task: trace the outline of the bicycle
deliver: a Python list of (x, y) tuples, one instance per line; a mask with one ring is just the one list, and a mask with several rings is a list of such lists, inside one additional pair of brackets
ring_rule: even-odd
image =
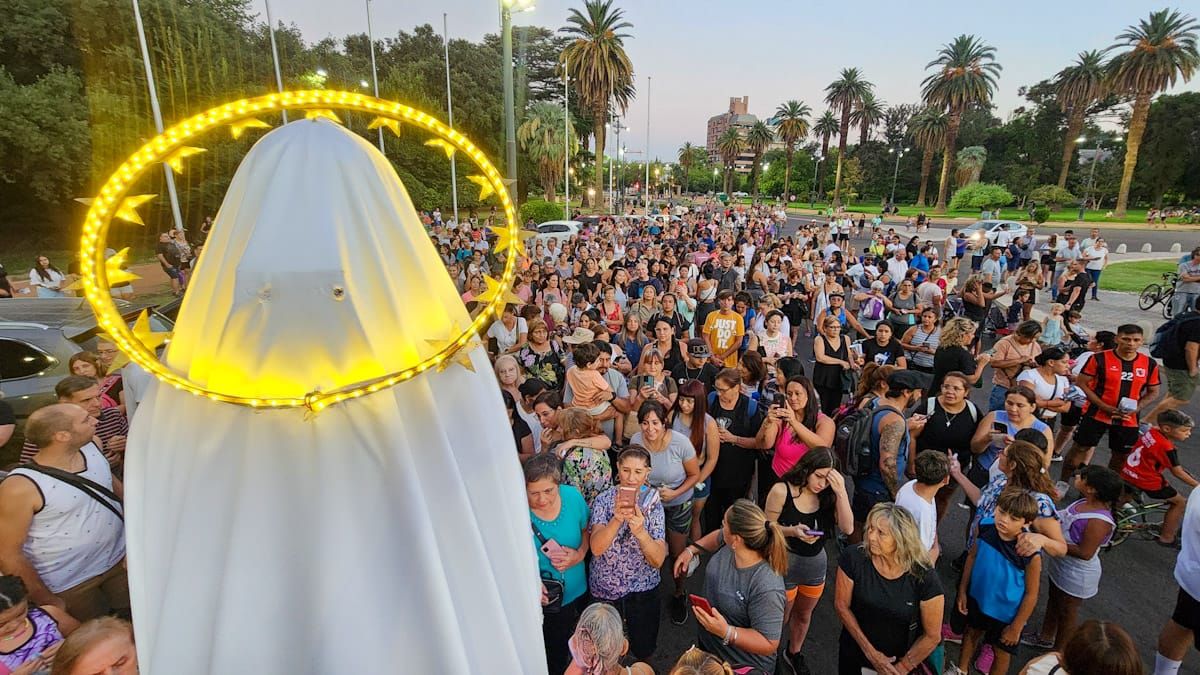
[(1151, 283), (1144, 288), (1139, 295), (1138, 304), (1139, 308), (1144, 311), (1152, 308), (1160, 302), (1163, 306), (1162, 313), (1164, 318), (1169, 320), (1172, 316), (1172, 301), (1178, 279), (1178, 273), (1170, 272), (1162, 275), (1163, 283)]
[(1138, 498), (1117, 510), (1116, 527), (1110, 540), (1102, 549), (1106, 551), (1111, 550), (1131, 537), (1135, 537), (1142, 540), (1149, 541), (1158, 539), (1162, 532), (1163, 520), (1169, 505), (1162, 502), (1144, 503)]

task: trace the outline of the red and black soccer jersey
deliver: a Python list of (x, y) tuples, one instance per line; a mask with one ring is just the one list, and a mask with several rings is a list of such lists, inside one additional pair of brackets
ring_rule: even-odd
[[(1122, 398), (1129, 398), (1139, 402), (1147, 387), (1160, 385), (1160, 377), (1157, 362), (1146, 354), (1139, 352), (1134, 358), (1127, 361), (1119, 357), (1113, 349), (1095, 354), (1085, 365), (1081, 373), (1092, 378), (1090, 387), (1102, 401), (1109, 405), (1117, 406)], [(1116, 423), (1108, 413), (1094, 405), (1088, 400), (1083, 413), (1101, 423), (1117, 426), (1135, 427), (1138, 423), (1135, 415), (1130, 415)]]
[(1130, 484), (1142, 490), (1155, 491), (1167, 484), (1162, 475), (1163, 472), (1178, 465), (1177, 453), (1173, 445), (1158, 429), (1152, 427), (1141, 435), (1129, 454), (1121, 471), (1122, 478)]

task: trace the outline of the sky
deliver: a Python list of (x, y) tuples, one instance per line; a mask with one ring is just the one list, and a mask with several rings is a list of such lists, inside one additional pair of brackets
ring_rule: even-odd
[[(784, 100), (797, 99), (807, 103), (818, 117), (824, 110), (824, 89), (846, 67), (858, 67), (886, 104), (918, 103), (921, 82), (940, 47), (962, 33), (976, 34), (996, 49), (996, 60), (1003, 66), (994, 100), (995, 114), (1003, 119), (1024, 102), (1017, 89), (1052, 77), (1081, 51), (1108, 47), (1119, 32), (1166, 5), (1138, 0), (1005, 0), (996, 3), (931, 1), (798, 2), (794, 0), (688, 0), (616, 0), (631, 25), (625, 45), (634, 66), (637, 94), (625, 118), (631, 131), (621, 139), (631, 152), (646, 150), (648, 116), (650, 156), (672, 161), (683, 141), (704, 145), (707, 118), (726, 111), (730, 97), (749, 96), (749, 111), (765, 120)], [(371, 0), (372, 29), (376, 40), (429, 22), (440, 32), (445, 12), (451, 38), (478, 40), (485, 34), (500, 32), (497, 0), (444, 0), (436, 1)], [(270, 0), (274, 20), (297, 24), (308, 41), (366, 31), (366, 0)], [(538, 0), (534, 10), (513, 15), (515, 25), (563, 26), (571, 7), (583, 8), (582, 0)], [(1200, 75), (1187, 84), (1179, 83), (1171, 92), (1200, 91)], [(1198, 6), (1185, 3), (1174, 6), (1198, 16)], [(262, 0), (252, 0), (252, 7), (262, 12)]]

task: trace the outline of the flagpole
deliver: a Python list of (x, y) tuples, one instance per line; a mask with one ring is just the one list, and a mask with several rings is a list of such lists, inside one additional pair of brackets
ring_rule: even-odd
[[(372, 28), (371, 23), (370, 0), (365, 0), (369, 43), (374, 93), (375, 97), (379, 98), (379, 88)], [(381, 153), (385, 151), (384, 144), (384, 137), (383, 126), (378, 128), (378, 143)]]
[[(274, 70), (278, 93), (284, 92), (282, 81), (280, 63), (277, 47), (274, 28), (274, 24), (271, 11), (270, 0), (264, 0), (266, 11), (270, 43), (273, 59)], [(288, 123), (288, 115), (286, 109), (281, 111), (284, 124)]]
[[(146, 74), (152, 112), (157, 131), (160, 136), (164, 129), (149, 52), (140, 11), (138, 0), (132, 0), (136, 27)], [(172, 169), (164, 161), (163, 166), (169, 198), (176, 229), (182, 231), (183, 227), (182, 218)]]
[[(448, 23), (447, 14), (443, 12), (444, 47), (448, 120), (449, 126), (453, 129), (454, 125), (452, 103), (449, 54)], [(459, 223), (459, 216), (456, 174), (456, 157), (452, 154), (450, 158), (451, 166), (452, 200), (455, 224)]]

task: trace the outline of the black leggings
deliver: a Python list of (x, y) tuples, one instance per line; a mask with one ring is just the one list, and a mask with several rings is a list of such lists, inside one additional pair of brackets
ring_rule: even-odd
[(821, 411), (827, 416), (832, 417), (835, 412), (842, 403), (843, 393), (841, 386), (834, 387), (814, 387), (820, 398), (820, 403)]
[(625, 623), (631, 652), (640, 660), (648, 660), (656, 650), (660, 619), (660, 611), (661, 605), (658, 598), (658, 588), (649, 590), (629, 593), (617, 600), (605, 601), (617, 608)]

